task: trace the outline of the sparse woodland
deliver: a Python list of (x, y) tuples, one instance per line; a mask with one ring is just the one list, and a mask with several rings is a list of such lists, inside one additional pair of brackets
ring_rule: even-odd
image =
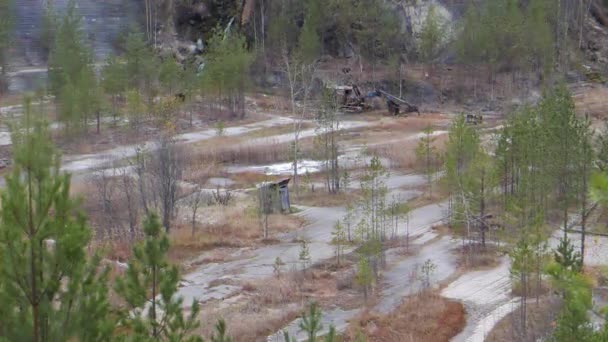
[[(114, 40), (114, 52), (100, 59), (90, 43), (90, 32), (77, 0), (62, 8), (45, 1), (36, 45), (44, 59), (45, 81), (34, 89), (15, 91), (15, 80), (34, 69), (18, 65), (21, 37), (16, 19), (19, 0), (0, 0), (0, 123), (8, 141), (0, 146), (3, 181), (0, 186), (0, 331), (1, 341), (447, 341), (457, 336), (463, 340), (514, 341), (608, 341), (605, 246), (608, 199), (607, 48), (608, 2), (597, 0), (465, 0), (461, 1), (299, 0), (184, 0), (136, 1), (140, 14)], [(385, 115), (395, 101), (416, 109), (419, 114)], [(364, 102), (359, 113), (347, 113), (348, 95)]]

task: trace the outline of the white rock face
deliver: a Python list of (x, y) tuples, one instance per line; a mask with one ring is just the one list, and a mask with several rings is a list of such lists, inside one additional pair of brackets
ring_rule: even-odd
[[(77, 0), (76, 5), (76, 12), (81, 18), (85, 38), (93, 50), (98, 60), (103, 60), (113, 49), (114, 40), (126, 27), (135, 22), (140, 7), (137, 1), (131, 0), (106, 0), (102, 1), (94, 0)], [(13, 56), (11, 63), (15, 66), (38, 64), (43, 64), (38, 44), (40, 37), (46, 1), (40, 0), (15, 0), (13, 9), (15, 22), (15, 29), (17, 36), (17, 43), (21, 48), (16, 50), (17, 56)], [(61, 15), (65, 14), (69, 0), (54, 0), (52, 2), (57, 14)]]
[(415, 35), (420, 33), (425, 23), (431, 8), (434, 8), (435, 14), (440, 22), (448, 28), (451, 28), (451, 26), (453, 19), (451, 12), (444, 6), (435, 0), (421, 1), (418, 5), (405, 5), (404, 8), (405, 13), (410, 21), (412, 30)]
[(395, 11), (401, 20), (401, 32), (412, 34), (415, 38), (419, 36), (425, 23), (431, 8), (433, 8), (438, 21), (444, 27), (446, 34), (444, 44), (448, 41), (453, 34), (455, 19), (451, 11), (439, 1), (435, 0), (420, 0), (416, 1), (401, 1), (396, 4), (390, 5), (395, 7)]

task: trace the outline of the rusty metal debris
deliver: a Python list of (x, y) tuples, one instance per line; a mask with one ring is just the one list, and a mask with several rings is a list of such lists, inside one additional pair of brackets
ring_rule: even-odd
[(477, 125), (478, 124), (482, 124), (483, 122), (483, 116), (480, 114), (467, 114), (466, 117), (466, 123), (469, 124)]

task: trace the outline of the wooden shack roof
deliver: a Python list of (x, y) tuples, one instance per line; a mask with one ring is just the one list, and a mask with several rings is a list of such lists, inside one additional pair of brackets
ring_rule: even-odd
[(291, 178), (286, 178), (276, 181), (267, 181), (260, 183), (259, 183), (255, 186), (258, 188), (272, 186), (277, 186), (282, 187), (280, 186), (285, 186), (289, 183), (290, 179)]

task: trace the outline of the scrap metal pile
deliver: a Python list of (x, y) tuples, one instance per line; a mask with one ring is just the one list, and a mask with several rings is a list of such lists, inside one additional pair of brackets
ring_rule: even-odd
[(420, 114), (419, 108), (403, 99), (388, 93), (385, 91), (377, 89), (364, 95), (362, 93), (357, 85), (339, 85), (333, 87), (335, 96), (339, 105), (339, 107), (342, 111), (352, 113), (357, 113), (370, 110), (373, 106), (371, 105), (374, 98), (381, 98), (385, 100), (389, 113), (395, 115), (417, 112), (419, 116)]

